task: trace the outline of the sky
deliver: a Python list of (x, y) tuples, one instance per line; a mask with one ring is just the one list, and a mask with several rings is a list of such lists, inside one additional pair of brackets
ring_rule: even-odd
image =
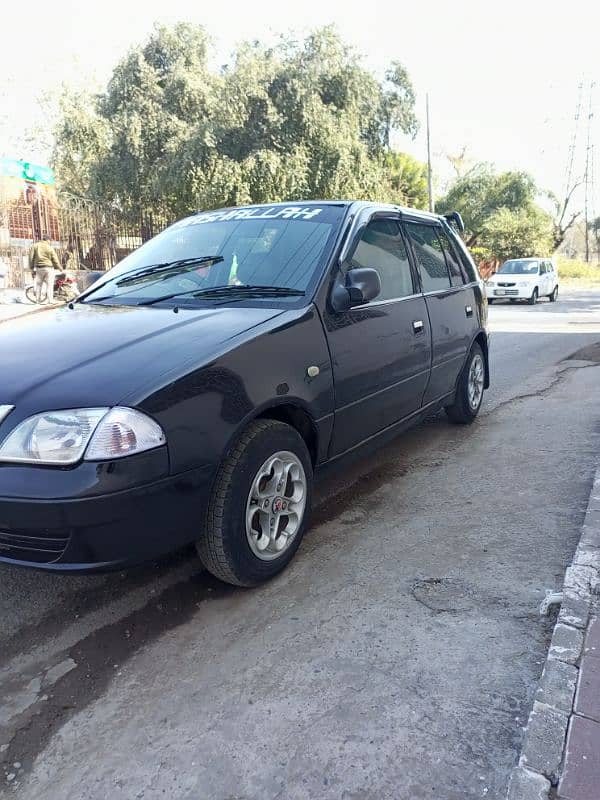
[[(589, 0), (504, 0), (494, 3), (487, 0), (371, 1), (365, 4), (344, 0), (249, 0), (210, 3), (187, 0), (76, 0), (30, 0), (25, 18), (18, 3), (5, 3), (0, 17), (3, 32), (0, 50), (0, 154), (42, 160), (45, 152), (36, 146), (15, 154), (13, 140), (40, 118), (39, 96), (63, 84), (103, 86), (120, 57), (147, 36), (155, 22), (172, 23), (182, 20), (203, 24), (213, 38), (215, 66), (226, 62), (236, 43), (248, 38), (268, 39), (291, 29), (300, 35), (319, 25), (334, 23), (343, 37), (364, 56), (365, 64), (380, 76), (393, 58), (406, 66), (417, 93), (417, 113), (423, 124), (415, 141), (400, 136), (394, 145), (425, 160), (425, 94), (429, 92), (433, 158), (437, 186), (441, 188), (453, 172), (446, 156), (466, 149), (467, 159), (491, 161), (499, 168), (530, 171), (540, 186), (563, 193), (570, 144), (574, 134), (579, 83), (585, 82), (584, 102), (575, 157), (574, 175), (583, 175), (590, 82), (599, 81), (592, 93), (592, 108), (600, 101), (599, 5)], [(591, 142), (595, 148), (598, 178), (592, 210), (600, 215), (600, 108), (592, 119)], [(579, 190), (574, 201), (581, 206), (584, 192)]]

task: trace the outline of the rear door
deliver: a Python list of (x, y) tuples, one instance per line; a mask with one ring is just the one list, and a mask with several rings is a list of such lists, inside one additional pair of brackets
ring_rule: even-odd
[(330, 455), (337, 455), (420, 409), (429, 378), (431, 358), (431, 333), (427, 309), (410, 261), (407, 244), (396, 217), (376, 217), (367, 224), (353, 251), (342, 268), (344, 272), (361, 266), (378, 270), (381, 283), (381, 294), (371, 302), (340, 312), (327, 309), (324, 315), (333, 367), (335, 391), (335, 415), (334, 432)]
[(473, 289), (467, 282), (459, 259), (441, 224), (436, 221), (413, 221), (406, 219), (404, 226), (410, 240), (428, 310), (432, 334), (432, 368), (430, 381), (423, 399), (424, 404), (434, 401), (453, 392), (472, 340), (478, 326)]

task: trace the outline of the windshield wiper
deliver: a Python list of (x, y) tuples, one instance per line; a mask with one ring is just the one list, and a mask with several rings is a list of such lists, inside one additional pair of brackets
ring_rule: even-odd
[[(199, 265), (213, 265), (224, 261), (223, 256), (203, 256), (183, 259), (151, 265), (126, 273), (114, 282), (116, 286), (122, 286), (133, 285), (146, 282), (146, 276), (159, 277), (181, 274), (193, 270)], [(90, 290), (81, 297), (80, 302), (85, 300), (97, 291), (112, 284), (114, 281), (108, 281)], [(99, 301), (119, 296), (119, 293), (112, 293), (95, 299)]]
[(143, 280), (148, 276), (179, 274), (191, 270), (199, 265), (213, 265), (224, 261), (223, 256), (202, 256), (192, 258), (180, 259), (148, 266), (127, 274), (115, 282), (117, 286), (131, 285)]
[(225, 285), (201, 289), (197, 289), (165, 295), (138, 303), (137, 305), (147, 306), (179, 297), (190, 295), (195, 298), (219, 299), (223, 298), (232, 299), (238, 299), (285, 296), (305, 296), (305, 291), (287, 287), (242, 285)]

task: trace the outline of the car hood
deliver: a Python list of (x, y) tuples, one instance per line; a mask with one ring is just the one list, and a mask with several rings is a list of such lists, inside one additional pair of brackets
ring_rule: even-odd
[(72, 308), (64, 307), (36, 312), (0, 324), (0, 405), (12, 405), (16, 407), (10, 418), (47, 409), (113, 405), (152, 382), (168, 371), (188, 363), (199, 366), (215, 357), (227, 341), (244, 334), (282, 313), (281, 309), (224, 307), (199, 309), (181, 309), (178, 313), (166, 308), (77, 304)]

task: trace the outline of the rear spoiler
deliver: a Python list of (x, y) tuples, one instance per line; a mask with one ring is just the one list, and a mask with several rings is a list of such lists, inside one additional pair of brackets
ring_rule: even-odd
[(465, 226), (462, 217), (460, 213), (456, 211), (443, 215), (449, 224), (454, 224), (460, 233), (463, 233), (465, 230)]

